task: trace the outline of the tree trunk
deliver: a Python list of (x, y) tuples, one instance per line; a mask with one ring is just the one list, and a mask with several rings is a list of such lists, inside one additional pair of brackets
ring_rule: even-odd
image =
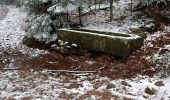
[(67, 10), (67, 21), (69, 24), (69, 12)]
[(79, 24), (82, 28), (82, 24), (81, 13), (81, 9), (82, 11), (81, 7), (78, 7), (79, 20)]
[(110, 23), (113, 19), (113, 0), (110, 0)]

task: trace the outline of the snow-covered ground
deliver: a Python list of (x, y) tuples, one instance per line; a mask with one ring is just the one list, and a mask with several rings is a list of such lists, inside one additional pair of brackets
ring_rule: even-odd
[[(28, 54), (31, 56), (36, 56), (41, 53), (47, 53), (46, 51), (35, 49), (25, 47), (27, 46), (22, 45), (22, 40), (24, 37), (26, 33), (25, 34), (25, 29), (24, 29), (26, 25), (25, 21), (27, 16), (27, 14), (22, 11), (14, 6), (10, 6), (0, 5), (0, 17), (3, 17), (2, 19), (0, 18), (0, 54), (7, 49), (12, 49), (16, 50), (16, 49), (23, 53)], [(4, 10), (5, 9), (7, 10)]]
[[(83, 99), (94, 100), (98, 98), (99, 99), (114, 99), (118, 98), (122, 100), (126, 99), (141, 100), (159, 100), (161, 99), (166, 100), (170, 99), (170, 78), (166, 78), (166, 79), (155, 77), (156, 78), (151, 78), (143, 76), (139, 76), (135, 78), (123, 80), (123, 79), (116, 80), (112, 80), (107, 78), (94, 76), (88, 77), (84, 77), (84, 76), (76, 78), (72, 78), (67, 76), (59, 76), (55, 75), (51, 76), (50, 74), (41, 72), (27, 71), (1, 71), (0, 74), (0, 99), (11, 99), (22, 100), (25, 98), (35, 100), (46, 100), (67, 99)], [(106, 97), (108, 98), (103, 98)]]
[(8, 11), (9, 10), (5, 7), (7, 6), (2, 5), (0, 8), (0, 20), (2, 20), (6, 15)]
[[(26, 18), (26, 14), (20, 11), (18, 10), (20, 9), (13, 7), (15, 6), (7, 6), (7, 9), (9, 9), (9, 11), (5, 13), (7, 13), (6, 17), (2, 20), (0, 22), (0, 50), (4, 49), (5, 48), (14, 48), (18, 46), (22, 40), (25, 34), (24, 28), (23, 30), (22, 27), (25, 20), (24, 19)], [(3, 10), (0, 12), (4, 12)], [(0, 6), (1, 8), (3, 7), (1, 6)]]
[[(109, 22), (110, 18), (109, 19), (110, 13), (110, 11), (108, 10), (101, 10), (96, 12), (96, 14), (86, 17), (83, 18), (84, 22), (85, 23), (83, 23), (85, 27), (83, 28), (88, 29), (104, 31), (119, 33), (125, 33), (129, 32), (129, 28), (138, 28), (142, 26), (143, 27), (152, 27), (154, 26), (153, 21), (145, 16), (140, 16), (142, 15), (137, 16), (140, 18), (136, 18), (138, 17), (134, 15), (138, 13), (137, 12), (133, 12), (131, 16), (131, 7), (130, 9), (131, 1), (129, 0), (121, 0), (117, 2), (119, 3), (114, 3), (113, 7), (113, 19), (115, 19), (111, 22)], [(133, 0), (133, 6), (135, 6), (136, 5), (138, 1)], [(101, 5), (101, 9), (103, 7), (105, 8), (110, 6), (108, 5)]]
[[(89, 76), (58, 76), (57, 74), (44, 71), (20, 70), (0, 70), (0, 99), (5, 100), (13, 99), (20, 100), (30, 100), (28, 99), (37, 100), (45, 100), (68, 99), (85, 99), (89, 100), (102, 99), (118, 99), (125, 100), (123, 99), (146, 100), (159, 100), (161, 99), (166, 100), (170, 99), (170, 77), (164, 78), (160, 78), (157, 76), (150, 78), (146, 76), (138, 76), (134, 78), (128, 79), (123, 79), (113, 80), (108, 78), (96, 76), (95, 75)], [(6, 17), (0, 21), (0, 55), (6, 48), (13, 48), (14, 50), (22, 45), (21, 43), (25, 33), (22, 27), (24, 26), (24, 19), (26, 18), (26, 14), (22, 12), (17, 8), (13, 6), (6, 6), (9, 10)], [(27, 48), (18, 49), (24, 54), (30, 52), (35, 52), (36, 50), (31, 51)], [(164, 47), (169, 49), (169, 45)]]

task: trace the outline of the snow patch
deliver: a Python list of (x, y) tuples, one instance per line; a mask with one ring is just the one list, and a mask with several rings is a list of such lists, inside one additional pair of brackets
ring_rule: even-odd
[(24, 39), (25, 32), (23, 28), (26, 16), (26, 14), (22, 12), (17, 8), (13, 6), (8, 6), (6, 7), (10, 10), (9, 11), (6, 17), (1, 21), (0, 22), (0, 49), (11, 48), (15, 48), (20, 44), (21, 44), (23, 37)]

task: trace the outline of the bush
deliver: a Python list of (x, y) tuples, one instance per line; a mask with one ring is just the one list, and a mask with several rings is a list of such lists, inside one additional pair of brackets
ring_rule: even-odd
[(41, 41), (46, 42), (44, 43), (48, 43), (52, 41), (55, 41), (57, 37), (51, 34), (53, 30), (52, 26), (51, 28), (52, 22), (52, 21), (50, 17), (51, 16), (47, 14), (43, 14), (41, 15), (36, 15), (30, 19), (30, 22), (28, 26), (27, 31), (29, 37), (33, 37), (38, 40)]

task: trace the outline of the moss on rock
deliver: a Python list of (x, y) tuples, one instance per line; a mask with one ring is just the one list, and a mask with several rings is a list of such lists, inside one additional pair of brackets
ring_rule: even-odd
[[(111, 35), (108, 35), (108, 32), (93, 31), (89, 30), (88, 31), (84, 30), (76, 30), (64, 29), (60, 29), (57, 31), (58, 37), (58, 39), (65, 41), (67, 41), (71, 43), (75, 43), (86, 49), (91, 50), (98, 52), (102, 52), (108, 54), (110, 54), (116, 56), (125, 57), (129, 55), (132, 52), (139, 48), (143, 45), (143, 39), (142, 41), (141, 37), (137, 37), (131, 38), (131, 35), (120, 36), (123, 34), (117, 33), (111, 33)], [(117, 35), (114, 35), (115, 34)]]
[(133, 33), (131, 34), (135, 34), (141, 36), (142, 38), (146, 38), (147, 37), (146, 30), (139, 28), (130, 28), (129, 30)]

